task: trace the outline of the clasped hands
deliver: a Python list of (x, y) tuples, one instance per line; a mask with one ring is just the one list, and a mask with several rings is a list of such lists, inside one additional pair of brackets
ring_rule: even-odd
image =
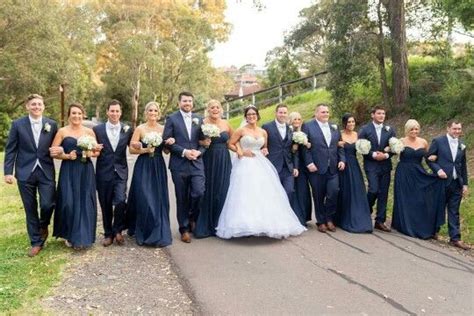
[[(317, 166), (313, 163), (310, 163), (307, 167), (308, 171), (312, 173), (318, 171), (318, 170)], [(339, 161), (341, 162), (338, 162), (338, 170), (343, 171), (345, 168), (345, 163), (343, 161)]]

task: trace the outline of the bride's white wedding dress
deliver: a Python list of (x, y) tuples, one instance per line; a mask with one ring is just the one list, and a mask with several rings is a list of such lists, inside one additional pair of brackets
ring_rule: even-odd
[(276, 170), (271, 163), (260, 151), (264, 143), (264, 137), (255, 138), (249, 135), (243, 135), (240, 140), (241, 149), (250, 149), (256, 157), (244, 157), (235, 160), (232, 169), (229, 188), (216, 230), (217, 236), (225, 239), (244, 236), (266, 236), (274, 238), (283, 238), (293, 235), (298, 235), (306, 230), (300, 223), (291, 207), (284, 189), (281, 184)]

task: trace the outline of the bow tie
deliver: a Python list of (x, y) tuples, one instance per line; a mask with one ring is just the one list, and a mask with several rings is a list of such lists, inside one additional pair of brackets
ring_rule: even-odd
[(327, 123), (321, 123), (321, 126), (327, 128), (329, 128), (329, 124)]
[(458, 144), (458, 140), (456, 139), (452, 139), (451, 138), (450, 143), (456, 145)]
[(286, 129), (286, 124), (283, 124), (277, 123), (277, 127), (280, 128), (284, 129), (285, 127)]
[(378, 125), (375, 127), (377, 130), (381, 130), (383, 127), (383, 125)]
[(31, 120), (31, 124), (36, 125), (37, 124), (41, 124), (41, 120)]
[(190, 113), (185, 113), (182, 115), (186, 118), (192, 118), (192, 114)]

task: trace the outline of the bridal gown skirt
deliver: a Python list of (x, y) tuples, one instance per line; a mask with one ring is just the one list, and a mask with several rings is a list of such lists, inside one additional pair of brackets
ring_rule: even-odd
[(259, 151), (254, 151), (256, 157), (244, 157), (240, 159), (235, 159), (232, 169), (228, 191), (216, 230), (217, 236), (226, 239), (245, 236), (266, 236), (274, 238), (283, 238), (300, 234), (306, 230), (300, 223), (291, 207), (284, 189), (281, 184), (275, 168)]

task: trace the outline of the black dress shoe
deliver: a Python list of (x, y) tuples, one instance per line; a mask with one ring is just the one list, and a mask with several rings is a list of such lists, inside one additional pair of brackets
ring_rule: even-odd
[(376, 229), (386, 232), (391, 232), (391, 229), (387, 227), (384, 223), (380, 223), (376, 222), (374, 226), (374, 229)]
[(458, 241), (450, 241), (449, 244), (455, 247), (459, 248), (463, 250), (469, 250), (471, 249), (470, 246), (467, 245), (460, 240), (456, 240)]

